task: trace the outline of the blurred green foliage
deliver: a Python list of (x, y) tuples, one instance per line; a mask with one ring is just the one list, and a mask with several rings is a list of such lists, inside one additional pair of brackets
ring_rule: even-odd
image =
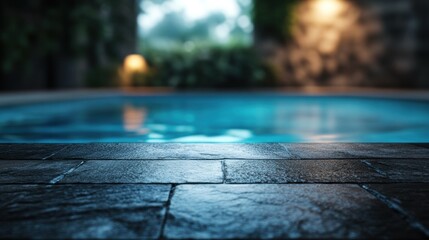
[(101, 66), (89, 69), (86, 74), (86, 77), (85, 82), (87, 87), (94, 88), (117, 87), (121, 86), (120, 85), (120, 79), (119, 68), (120, 70), (119, 64), (108, 64), (110, 65)]
[[(238, 40), (249, 45), (251, 44), (252, 40), (251, 26), (239, 24), (239, 19), (243, 20), (250, 20), (251, 0), (225, 0), (225, 2), (235, 2), (238, 7), (238, 11), (234, 17), (219, 10), (213, 10), (206, 15), (196, 20), (194, 19), (190, 20), (184, 9), (191, 8), (187, 0), (174, 1), (164, 0), (141, 0), (141, 14), (142, 18), (150, 16), (151, 10), (163, 15), (161, 19), (155, 20), (156, 24), (148, 29), (141, 27), (140, 36), (144, 41), (143, 45), (150, 45), (151, 48), (164, 48), (179, 47), (183, 44), (190, 41), (195, 42), (209, 42), (217, 44), (223, 44)], [(222, 32), (227, 35), (222, 37), (214, 30), (220, 27)], [(166, 3), (173, 2), (179, 3), (172, 6)], [(200, 10), (203, 12), (206, 10)]]
[(283, 42), (289, 38), (291, 33), (291, 27), (294, 20), (293, 11), (299, 0), (253, 0), (253, 4), (252, 19), (255, 33), (257, 36), (273, 38), (279, 41)]
[(243, 46), (214, 46), (199, 48), (189, 51), (183, 49), (169, 50), (167, 53), (159, 50), (146, 50), (144, 54), (150, 66), (151, 70), (146, 75), (143, 81), (137, 82), (133, 85), (160, 86), (167, 86), (179, 88), (235, 88), (258, 87), (273, 86), (274, 84), (270, 69), (260, 61), (251, 47)]
[[(120, 0), (1, 0), (0, 5), (0, 17), (1, 73), (13, 72), (18, 75), (28, 69), (35, 68), (34, 63), (39, 62), (41, 67), (47, 71), (46, 76), (61, 76), (62, 73), (51, 73), (60, 69), (57, 63), (59, 59), (67, 59), (82, 58), (86, 60), (86, 80), (89, 87), (106, 87), (119, 85), (118, 69), (121, 63), (118, 53), (118, 47), (125, 42), (124, 36), (129, 36), (130, 29), (123, 11), (118, 11), (124, 2)], [(249, 43), (238, 37), (231, 40), (228, 45), (219, 46), (209, 42), (196, 43), (192, 35), (180, 37), (180, 43), (173, 49), (165, 50), (147, 48), (142, 52), (152, 69), (144, 76), (134, 76), (134, 86), (168, 86), (182, 88), (204, 88), (253, 87), (273, 86), (275, 82), (272, 72), (256, 55)], [(288, 34), (288, 27), (292, 21), (290, 11), (297, 0), (254, 0), (253, 23), (256, 33), (261, 32), (268, 36), (284, 39)], [(198, 33), (197, 39), (205, 39), (208, 35), (208, 29), (216, 23), (224, 21), (221, 14), (216, 13), (209, 16), (206, 23), (196, 24), (191, 32)], [(171, 24), (180, 22), (180, 18), (176, 21), (168, 21), (154, 32), (154, 37), (165, 37), (177, 32)], [(249, 6), (243, 5), (240, 10), (246, 15)], [(102, 64), (105, 57), (112, 59), (108, 64)], [(241, 32), (232, 32), (240, 37)]]
[(1, 0), (0, 4), (1, 22), (0, 41), (2, 52), (1, 71), (6, 72), (23, 68), (32, 63), (29, 59), (36, 57), (41, 58), (60, 54), (71, 58), (86, 55), (93, 66), (97, 64), (96, 54), (102, 49), (106, 55), (113, 58), (117, 57), (115, 46), (122, 41), (122, 35), (117, 32), (124, 20), (124, 16), (115, 11), (122, 2), (118, 0), (63, 0), (59, 1), (51, 0)]
[[(212, 30), (217, 26), (225, 24), (227, 20), (224, 13), (215, 11), (194, 23), (190, 24), (184, 17), (184, 13), (180, 11), (167, 11), (161, 21), (151, 29), (144, 31), (140, 40), (141, 52), (150, 65), (150, 71), (143, 75), (134, 77), (133, 86), (166, 86), (185, 89), (194, 88), (237, 88), (270, 87), (275, 85), (275, 79), (269, 66), (263, 63), (252, 47), (252, 33), (239, 25), (237, 17), (235, 24), (229, 34), (227, 41), (220, 41), (214, 37)], [(239, 7), (239, 16), (246, 18), (250, 13), (252, 6), (252, 1), (237, 0)], [(159, 0), (151, 3), (161, 5), (167, 1)], [(142, 8), (143, 13), (149, 10)], [(186, 0), (182, 2), (186, 5)]]

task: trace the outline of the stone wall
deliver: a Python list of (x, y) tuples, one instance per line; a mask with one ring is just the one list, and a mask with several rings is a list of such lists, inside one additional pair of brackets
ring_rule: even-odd
[[(30, 7), (25, 4), (14, 4), (12, 0), (2, 2), (5, 8), (2, 13), (6, 12), (19, 19), (26, 19), (19, 22), (18, 28), (27, 29), (26, 25), (31, 21), (34, 29), (34, 34), (23, 35), (21, 42), (25, 42), (28, 46), (17, 45), (16, 49), (12, 48), (20, 60), (7, 70), (0, 69), (0, 91), (13, 91), (43, 89), (55, 89), (80, 88), (88, 86), (87, 79), (90, 71), (106, 68), (112, 66), (120, 65), (126, 56), (137, 51), (137, 28), (138, 0), (132, 0), (94, 1), (87, 1), (86, 12), (93, 10), (96, 13), (90, 15), (91, 21), (85, 19), (81, 22), (74, 19), (73, 13), (81, 13), (86, 11), (70, 11), (62, 12), (64, 6), (84, 9), (79, 1), (69, 1), (69, 6), (65, 4), (55, 4), (55, 1), (35, 1), (34, 5), (39, 7)], [(58, 21), (58, 27), (49, 32), (53, 37), (47, 34), (42, 23), (52, 23)], [(65, 43), (69, 40), (71, 35), (75, 38), (79, 38), (78, 43), (79, 49), (73, 45), (73, 50)], [(46, 17), (41, 10), (48, 5), (54, 13), (50, 18)], [(13, 26), (15, 22), (6, 17), (1, 26)], [(47, 43), (53, 45), (58, 45), (57, 50), (51, 50), (46, 47)], [(100, 26), (99, 20), (105, 29), (97, 31)], [(0, 55), (0, 62), (3, 63), (5, 56)], [(79, 28), (82, 36), (75, 36)], [(97, 4), (104, 7), (97, 8)], [(4, 42), (0, 41), (2, 48)], [(37, 35), (40, 31), (43, 34)], [(107, 33), (99, 34), (103, 31)]]
[(418, 48), (416, 52), (416, 59), (418, 63), (416, 68), (417, 74), (417, 81), (418, 85), (424, 87), (429, 88), (429, 27), (429, 1), (423, 0), (414, 0), (414, 12), (418, 20), (418, 25), (416, 33), (416, 37), (418, 42)]
[(339, 0), (305, 0), (299, 2), (294, 11), (294, 22), (292, 28), (292, 36), (285, 44), (269, 40), (257, 41), (258, 49), (262, 50), (262, 54), (272, 66), (279, 79), (281, 85), (292, 85), (297, 86), (306, 85), (351, 86), (400, 87), (417, 87), (428, 86), (429, 72), (426, 67), (428, 62), (428, 32), (429, 28), (428, 19), (429, 1), (421, 0), (357, 0), (353, 1)]

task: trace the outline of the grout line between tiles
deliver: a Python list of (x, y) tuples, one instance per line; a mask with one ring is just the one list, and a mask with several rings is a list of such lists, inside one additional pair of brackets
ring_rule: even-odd
[(160, 231), (159, 239), (165, 239), (164, 233), (166, 224), (168, 219), (168, 217), (170, 210), (171, 202), (174, 195), (177, 184), (172, 184), (167, 201), (165, 206), (166, 208), (165, 212), (164, 217), (162, 220), (162, 223)]
[(69, 170), (58, 176), (49, 181), (49, 184), (53, 185), (54, 184), (58, 183), (60, 181), (67, 175), (71, 173), (85, 163), (85, 161), (81, 161), (79, 164), (69, 169)]
[(392, 200), (388, 197), (364, 184), (360, 184), (360, 188), (361, 187), (380, 201), (386, 205), (386, 206), (400, 214), (402, 218), (406, 220), (410, 225), (412, 228), (420, 232), (426, 236), (427, 237), (429, 237), (429, 229), (427, 228), (421, 223), (413, 215), (409, 213), (399, 204)]

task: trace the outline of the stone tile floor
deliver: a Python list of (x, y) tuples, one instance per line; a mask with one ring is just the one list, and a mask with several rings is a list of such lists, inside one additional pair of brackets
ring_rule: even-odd
[(186, 238), (399, 238), (429, 239), (429, 144), (130, 144), (0, 144), (0, 237), (5, 238)]

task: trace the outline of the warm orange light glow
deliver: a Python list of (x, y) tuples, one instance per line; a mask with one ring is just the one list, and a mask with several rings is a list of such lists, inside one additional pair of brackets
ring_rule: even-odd
[(146, 109), (142, 108), (136, 108), (132, 107), (134, 106), (126, 105), (123, 110), (123, 121), (125, 130), (131, 132), (135, 132), (139, 134), (144, 134), (149, 133), (147, 129), (143, 127), (147, 113)]
[(317, 14), (321, 21), (326, 20), (326, 18), (331, 18), (337, 16), (340, 11), (342, 10), (343, 6), (343, 4), (341, 0), (318, 0), (314, 1), (314, 10)]
[(144, 72), (148, 69), (146, 61), (143, 57), (143, 56), (137, 54), (133, 54), (127, 56), (124, 61), (124, 68), (125, 72), (131, 73), (135, 73)]
[(131, 54), (133, 55), (129, 55), (125, 58), (123, 67), (121, 72), (122, 84), (124, 87), (128, 87), (132, 85), (133, 80), (136, 76), (140, 76), (141, 77), (149, 71), (148, 66), (146, 61), (143, 57), (143, 56), (136, 54)]

